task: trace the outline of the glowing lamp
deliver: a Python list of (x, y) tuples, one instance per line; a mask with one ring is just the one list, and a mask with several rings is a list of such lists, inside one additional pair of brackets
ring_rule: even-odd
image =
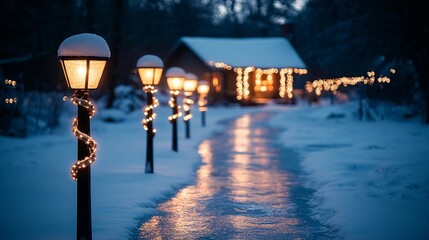
[(105, 40), (101, 37), (94, 34), (85, 33), (72, 36), (64, 40), (61, 44), (58, 50), (58, 58), (61, 63), (68, 87), (73, 90), (93, 90), (97, 89), (108, 59), (110, 58), (110, 50)]
[(159, 57), (152, 55), (144, 55), (138, 60), (136, 65), (139, 77), (144, 87), (145, 86), (156, 86), (159, 84), (164, 66), (162, 61)]
[(197, 76), (192, 73), (188, 73), (186, 74), (186, 78), (184, 81), (183, 90), (185, 91), (185, 95), (187, 96), (191, 96), (194, 91), (196, 91), (198, 84), (198, 80)]
[(173, 91), (179, 91), (183, 89), (183, 84), (186, 77), (186, 73), (185, 72), (182, 68), (176, 67), (170, 67), (166, 72), (167, 83), (170, 90)]
[(203, 80), (199, 82), (198, 86), (197, 91), (200, 95), (204, 95), (208, 94), (208, 93), (210, 89), (209, 83), (206, 81)]

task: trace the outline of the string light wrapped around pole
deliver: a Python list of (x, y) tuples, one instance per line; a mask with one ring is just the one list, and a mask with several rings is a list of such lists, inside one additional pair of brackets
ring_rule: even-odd
[(105, 40), (101, 37), (94, 34), (85, 33), (72, 36), (64, 40), (59, 47), (58, 52), (58, 56), (63, 70), (67, 85), (70, 89), (75, 91), (71, 99), (72, 103), (78, 106), (78, 115), (73, 121), (72, 131), (78, 140), (78, 159), (71, 169), (72, 178), (77, 181), (77, 220), (76, 239), (92, 239), (91, 203), (90, 178), (90, 165), (96, 160), (96, 143), (94, 139), (90, 137), (90, 117), (94, 115), (95, 109), (93, 105), (89, 100), (89, 90), (97, 90), (106, 64), (110, 56), (110, 50)]
[(147, 96), (147, 104), (144, 109), (144, 113), (145, 117), (141, 122), (143, 127), (147, 133), (147, 143), (146, 156), (145, 173), (154, 173), (153, 143), (153, 139), (157, 130), (153, 126), (153, 122), (156, 117), (154, 110), (159, 104), (159, 102), (154, 95), (157, 91), (156, 87), (159, 83), (162, 73), (164, 65), (162, 61), (159, 57), (152, 55), (143, 55), (137, 62), (136, 67), (138, 75), (143, 85), (143, 89)]
[(172, 115), (169, 116), (169, 120), (172, 125), (172, 150), (178, 152), (177, 119), (181, 116), (180, 107), (177, 102), (177, 98), (183, 88), (184, 81), (186, 77), (186, 74), (184, 70), (178, 67), (170, 67), (166, 72), (167, 83), (170, 90), (171, 97), (169, 101), (169, 105), (172, 110)]
[(183, 117), (185, 124), (185, 134), (186, 138), (190, 139), (190, 120), (192, 117), (191, 111), (191, 107), (194, 102), (191, 98), (192, 94), (196, 91), (198, 84), (198, 78), (192, 73), (186, 73), (186, 78), (183, 85), (184, 94), (183, 105), (183, 109), (185, 113), (184, 117)]
[(204, 80), (200, 80), (197, 89), (197, 91), (199, 95), (198, 106), (199, 104), (199, 110), (201, 113), (201, 123), (204, 128), (206, 125), (205, 112), (206, 114), (207, 108), (207, 102), (206, 97), (209, 92), (210, 88), (209, 82)]

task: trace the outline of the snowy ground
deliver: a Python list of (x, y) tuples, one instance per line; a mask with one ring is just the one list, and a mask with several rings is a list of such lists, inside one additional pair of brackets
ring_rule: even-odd
[(300, 107), (284, 111), (271, 121), (273, 125), (288, 129), (283, 133), (282, 140), (284, 145), (299, 152), (303, 159), (302, 165), (307, 172), (310, 186), (318, 190), (314, 199), (315, 213), (320, 220), (336, 227), (345, 239), (429, 239), (429, 127), (418, 122), (368, 121), (359, 122), (354, 115), (357, 109), (357, 103), (349, 103), (342, 105), (330, 106)]
[[(91, 132), (99, 144), (98, 157), (92, 168), (93, 239), (125, 239), (132, 227), (136, 227), (138, 217), (155, 207), (155, 201), (169, 195), (176, 189), (192, 180), (195, 170), (200, 162), (196, 147), (201, 141), (223, 128), (215, 121), (234, 117), (253, 111), (275, 111), (280, 113), (269, 123), (286, 129), (281, 139), (286, 146), (295, 150), (301, 155), (303, 166), (307, 173), (308, 184), (317, 190), (313, 203), (315, 216), (323, 222), (333, 225), (345, 239), (428, 239), (429, 204), (429, 127), (417, 122), (399, 122), (387, 121), (359, 122), (353, 115), (358, 105), (350, 103), (336, 106), (297, 106), (292, 108), (272, 105), (262, 108), (210, 108), (207, 117), (207, 128), (201, 128), (199, 115), (194, 108), (195, 117), (191, 123), (192, 140), (185, 140), (182, 119), (179, 123), (179, 153), (171, 152), (171, 127), (166, 119), (171, 110), (165, 107), (157, 108), (158, 117), (155, 123), (158, 133), (155, 139), (155, 174), (144, 174), (145, 148), (146, 133), (139, 124), (143, 114), (138, 111), (126, 117), (123, 123), (105, 123), (94, 117)], [(22, 139), (0, 137), (0, 212), (0, 235), (2, 239), (75, 239), (76, 185), (68, 172), (76, 156), (76, 141), (69, 130), (54, 135), (38, 136)], [(71, 126), (71, 118), (66, 118), (65, 126)]]
[[(104, 123), (96, 116), (91, 121), (91, 133), (98, 144), (98, 157), (92, 168), (92, 201), (93, 235), (94, 239), (126, 239), (132, 227), (137, 227), (138, 218), (155, 207), (155, 201), (162, 199), (193, 179), (194, 173), (201, 161), (196, 149), (200, 142), (214, 133), (221, 130), (223, 126), (216, 123), (220, 120), (234, 118), (244, 113), (258, 110), (253, 108), (242, 109), (237, 107), (223, 108), (210, 108), (206, 115), (207, 124), (205, 128), (201, 127), (200, 113), (193, 107), (194, 117), (191, 121), (191, 139), (185, 139), (183, 119), (179, 119), (179, 153), (171, 151), (171, 126), (166, 118), (172, 111), (167, 107), (157, 107), (157, 118), (154, 124), (157, 134), (154, 140), (154, 162), (155, 174), (145, 174), (144, 169), (146, 146), (146, 133), (140, 124), (144, 113), (137, 111), (126, 117), (123, 123)], [(75, 159), (77, 148), (76, 140), (71, 132), (71, 115), (64, 124), (68, 128), (63, 132), (52, 135), (30, 137), (26, 139), (0, 137), (0, 190), (1, 194), (0, 205), (0, 239), (75, 239), (76, 219), (76, 183), (71, 179), (70, 168)]]

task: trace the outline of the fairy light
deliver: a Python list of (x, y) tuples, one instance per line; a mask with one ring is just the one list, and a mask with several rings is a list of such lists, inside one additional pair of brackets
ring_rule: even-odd
[[(156, 117), (156, 113), (153, 112), (154, 109), (158, 106), (159, 106), (159, 102), (157, 98), (153, 94), (157, 92), (157, 90), (154, 86), (150, 85), (148, 85), (143, 88), (146, 93), (151, 93), (152, 97), (152, 104), (148, 105), (144, 108), (144, 113), (145, 117), (142, 121), (141, 123), (143, 127), (147, 132), (148, 130), (148, 125), (151, 121), (152, 123)], [(152, 130), (153, 136), (155, 136), (156, 130), (154, 127)]]
[(235, 72), (237, 73), (236, 80), (236, 84), (237, 100), (242, 100), (243, 98), (243, 70), (240, 68), (235, 68), (234, 71)]
[(250, 73), (256, 69), (253, 67), (246, 67), (243, 74), (243, 99), (247, 100), (248, 99), (250, 94), (249, 86), (249, 73)]
[[(246, 100), (249, 98), (250, 94), (249, 74), (255, 70), (255, 87), (254, 87), (256, 91), (270, 91), (270, 86), (273, 84), (272, 79), (272, 74), (279, 73), (280, 77), (280, 83), (279, 94), (281, 98), (293, 98), (293, 87), (294, 81), (293, 74), (303, 75), (308, 73), (306, 69), (294, 68), (281, 68), (283, 69), (270, 68), (266, 69), (256, 68), (254, 66), (250, 66), (245, 68), (234, 68), (233, 71), (237, 74), (236, 79), (236, 86), (237, 100)], [(220, 69), (231, 70), (233, 67), (223, 62), (216, 62), (210, 61), (209, 64), (210, 65)], [(270, 82), (267, 83), (262, 80), (262, 75), (264, 74), (271, 75), (271, 79), (266, 79)]]
[(293, 96), (293, 74), (293, 69), (289, 68), (287, 69), (286, 80), (286, 90), (287, 96), (290, 100)]
[(284, 98), (286, 93), (286, 78), (287, 68), (282, 68), (280, 71), (280, 79), (279, 96), (282, 98)]
[[(95, 161), (96, 157), (96, 149), (97, 145), (96, 141), (87, 134), (83, 132), (78, 129), (78, 119), (74, 117), (72, 125), (72, 131), (75, 136), (79, 140), (85, 143), (88, 147), (89, 152), (89, 156), (86, 156), (84, 159), (78, 160), (73, 165), (71, 169), (71, 174), (73, 179), (77, 181), (77, 177), (79, 169), (85, 168), (91, 165)], [(95, 113), (95, 108), (93, 104), (89, 101), (82, 98), (77, 97), (75, 92), (71, 99), (71, 101), (74, 105), (83, 107), (88, 111), (90, 119)]]
[[(178, 111), (178, 113), (173, 114), (168, 117), (169, 121), (171, 122), (176, 119), (181, 117), (182, 115), (181, 111), (180, 110), (181, 106), (177, 104), (177, 100), (176, 99), (180, 92), (180, 91), (175, 90), (177, 91), (170, 91), (171, 96), (172, 96), (169, 101), (169, 104), (170, 108), (174, 108), (173, 109), (177, 107)], [(173, 96), (174, 94), (174, 98)]]
[[(376, 73), (373, 71), (368, 71), (367, 76), (349, 77), (345, 77), (326, 79), (318, 79), (311, 82), (309, 81), (306, 83), (305, 88), (308, 93), (312, 93), (314, 91), (317, 96), (320, 96), (323, 91), (330, 91), (335, 94), (337, 90), (340, 86), (346, 87), (349, 86), (353, 86), (361, 83), (365, 85), (373, 85), (377, 78), (377, 83), (390, 83), (391, 79), (387, 76), (383, 76), (375, 77)], [(392, 74), (396, 73), (394, 69), (390, 69)]]
[(210, 65), (220, 69), (232, 70), (232, 66), (229, 65), (223, 62), (216, 62), (210, 61), (209, 64)]
[(199, 107), (199, 111), (202, 112), (204, 112), (208, 110), (207, 105), (207, 101), (205, 97), (205, 95), (200, 95), (199, 98), (198, 103)]
[(193, 115), (190, 112), (191, 107), (194, 102), (191, 98), (187, 97), (185, 97), (183, 101), (183, 109), (185, 113), (184, 118), (183, 116), (184, 121), (187, 121), (191, 119)]

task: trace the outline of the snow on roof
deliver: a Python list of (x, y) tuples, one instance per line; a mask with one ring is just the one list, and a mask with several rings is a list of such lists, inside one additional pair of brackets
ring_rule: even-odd
[(209, 65), (214, 62), (222, 62), (233, 67), (245, 67), (252, 66), (260, 68), (284, 68), (288, 67), (295, 68), (306, 68), (306, 66), (287, 39), (278, 37), (266, 38), (215, 38), (193, 37), (182, 37), (181, 41), (185, 44), (200, 58), (207, 64)]
[(58, 57), (74, 56), (91, 57), (103, 57), (110, 58), (110, 50), (108, 45), (105, 40), (101, 37), (95, 34), (85, 33), (81, 33), (83, 34), (74, 35), (64, 40), (59, 47), (58, 52)]

